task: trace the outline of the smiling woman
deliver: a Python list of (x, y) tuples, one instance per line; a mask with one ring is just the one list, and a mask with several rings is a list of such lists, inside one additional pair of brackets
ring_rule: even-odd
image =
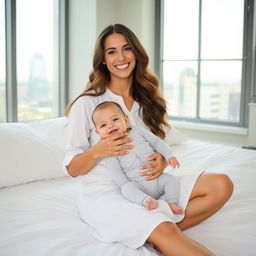
[[(93, 233), (98, 240), (105, 242), (120, 242), (131, 248), (138, 248), (148, 241), (160, 248), (164, 255), (213, 255), (207, 249), (184, 235), (181, 231), (197, 224), (209, 217), (221, 208), (229, 198), (232, 193), (232, 183), (226, 175), (218, 174), (204, 174), (200, 172), (177, 179), (180, 186), (179, 204), (184, 214), (174, 215), (167, 203), (168, 211), (161, 203), (154, 214), (143, 206), (130, 203), (121, 195), (120, 190), (110, 173), (108, 168), (115, 168), (107, 163), (104, 158), (110, 156), (123, 156), (125, 151), (128, 156), (133, 146), (129, 134), (123, 131), (112, 134), (107, 138), (100, 138), (96, 132), (92, 118), (93, 111), (97, 105), (105, 101), (112, 101), (119, 104), (132, 126), (141, 126), (150, 131), (155, 135), (161, 138), (168, 136), (170, 126), (166, 119), (167, 115), (166, 104), (160, 93), (158, 78), (148, 71), (148, 56), (135, 34), (128, 28), (120, 24), (115, 24), (105, 28), (99, 36), (96, 44), (93, 61), (93, 69), (90, 75), (87, 88), (67, 107), (66, 112), (68, 116), (66, 153), (64, 161), (65, 171), (73, 177), (81, 176), (82, 183), (78, 197), (78, 206), (81, 219), (88, 223), (94, 229)], [(160, 153), (145, 153), (146, 162), (135, 171), (148, 181), (153, 181), (162, 174), (166, 166), (166, 161)], [(220, 191), (217, 195), (215, 190)]]

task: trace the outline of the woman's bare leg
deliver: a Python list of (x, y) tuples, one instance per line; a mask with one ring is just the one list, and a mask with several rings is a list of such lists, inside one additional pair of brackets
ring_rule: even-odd
[(204, 173), (200, 176), (195, 184), (190, 197), (187, 207), (185, 211), (185, 218), (180, 222), (176, 224), (182, 231), (197, 224), (210, 217), (222, 207), (228, 200), (232, 194), (233, 190), (233, 184), (227, 175), (223, 174)]
[(209, 250), (193, 240), (184, 235), (175, 224), (168, 222), (163, 222), (155, 228), (149, 237), (147, 241), (158, 247), (165, 256), (212, 256), (213, 254)]

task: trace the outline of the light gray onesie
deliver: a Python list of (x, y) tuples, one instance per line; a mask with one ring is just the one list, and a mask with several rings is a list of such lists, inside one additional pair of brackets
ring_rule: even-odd
[(143, 164), (148, 163), (148, 157), (155, 152), (159, 153), (167, 159), (174, 156), (168, 145), (162, 140), (149, 131), (141, 127), (137, 126), (131, 129), (128, 135), (128, 137), (133, 139), (132, 143), (135, 147), (129, 151), (128, 155), (110, 157), (106, 158), (108, 168), (114, 180), (121, 189), (122, 195), (127, 199), (135, 203), (145, 206), (146, 201), (150, 198), (161, 199), (169, 203), (178, 203), (179, 193), (179, 180), (173, 175), (163, 173), (157, 178), (149, 181), (144, 179), (146, 178), (138, 174), (142, 171), (138, 168)]

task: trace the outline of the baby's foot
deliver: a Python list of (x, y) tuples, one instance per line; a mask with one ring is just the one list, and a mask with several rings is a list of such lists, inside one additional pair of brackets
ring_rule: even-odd
[(175, 203), (169, 203), (169, 207), (170, 207), (174, 214), (182, 214), (183, 213), (183, 209), (180, 207)]
[(157, 208), (158, 204), (157, 200), (156, 200), (153, 198), (149, 198), (146, 202), (146, 206), (145, 207), (149, 210), (153, 210)]

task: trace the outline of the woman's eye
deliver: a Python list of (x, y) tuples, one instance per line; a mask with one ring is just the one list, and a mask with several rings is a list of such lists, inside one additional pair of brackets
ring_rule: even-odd
[(116, 53), (116, 51), (115, 50), (111, 50), (107, 52), (108, 55), (112, 55)]
[(131, 47), (128, 46), (123, 49), (126, 51), (131, 51)]

